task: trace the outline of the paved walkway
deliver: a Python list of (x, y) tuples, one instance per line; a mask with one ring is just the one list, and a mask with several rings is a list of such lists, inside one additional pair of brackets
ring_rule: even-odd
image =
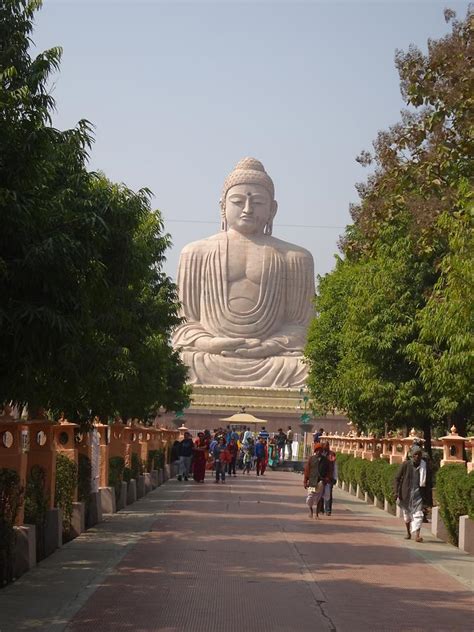
[(184, 483), (172, 481), (62, 548), (15, 584), (0, 592), (0, 632), (38, 631), (97, 632), (226, 632), (405, 631), (473, 631), (473, 558), (427, 535), (425, 545), (404, 541), (401, 522), (337, 489), (333, 516), (311, 521), (306, 515), (301, 475), (269, 472), (261, 479), (239, 475), (223, 485)]

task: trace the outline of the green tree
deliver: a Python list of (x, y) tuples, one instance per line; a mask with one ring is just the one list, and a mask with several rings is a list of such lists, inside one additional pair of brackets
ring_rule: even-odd
[(189, 400), (185, 384), (186, 370), (170, 345), (171, 329), (178, 323), (176, 287), (162, 271), (164, 254), (170, 243), (158, 211), (151, 210), (149, 190), (134, 192), (87, 170), (88, 151), (92, 142), (91, 125), (81, 120), (73, 130), (59, 131), (50, 125), (54, 102), (47, 88), (49, 77), (59, 66), (61, 51), (58, 47), (31, 58), (29, 52), (34, 13), (42, 4), (38, 1), (5, 0), (0, 7), (0, 143), (0, 210), (2, 226), (0, 243), (0, 400), (28, 404), (31, 413), (43, 406), (56, 413), (63, 409), (71, 419), (90, 419), (95, 413), (145, 416), (160, 406), (182, 408)]
[[(453, 11), (444, 14), (452, 29), (444, 38), (429, 41), (426, 55), (414, 46), (395, 55), (402, 93), (408, 107), (399, 123), (378, 134), (372, 153), (363, 151), (357, 161), (373, 169), (366, 181), (357, 186), (361, 201), (351, 208), (353, 223), (340, 241), (344, 259), (320, 286), (321, 293), (316, 301), (317, 315), (311, 329), (306, 353), (310, 367), (309, 385), (315, 402), (344, 408), (363, 427), (381, 427), (409, 422), (424, 428), (427, 439), (432, 424), (446, 424), (446, 415), (458, 420), (461, 430), (472, 417), (472, 262), (468, 256), (472, 244), (472, 118), (473, 93), (469, 51), (472, 44), (472, 12), (463, 20), (456, 20)], [(351, 283), (347, 284), (343, 302), (345, 313), (339, 315), (333, 299), (323, 293), (337, 292), (343, 266)], [(330, 328), (331, 318), (335, 321), (334, 332)]]
[[(435, 398), (434, 409), (439, 418), (445, 417), (456, 425), (459, 432), (466, 435), (474, 430), (471, 424), (474, 405), (473, 385), (474, 381), (474, 267), (472, 263), (472, 254), (474, 250), (474, 235), (472, 217), (468, 212), (454, 215), (443, 214), (438, 222), (448, 236), (448, 251), (439, 264), (440, 276), (424, 308), (418, 312), (417, 319), (420, 335), (407, 350), (421, 367), (421, 378)], [(462, 207), (469, 207), (463, 203)]]
[(308, 340), (305, 350), (305, 355), (309, 370), (308, 385), (315, 414), (325, 415), (330, 411), (344, 408), (345, 404), (343, 397), (339, 372), (340, 361), (344, 355), (343, 341), (341, 335), (347, 314), (347, 305), (354, 279), (357, 273), (352, 265), (340, 257), (336, 257), (336, 265), (334, 271), (322, 277), (318, 277), (318, 284), (315, 300), (315, 317), (312, 321), (308, 333)]

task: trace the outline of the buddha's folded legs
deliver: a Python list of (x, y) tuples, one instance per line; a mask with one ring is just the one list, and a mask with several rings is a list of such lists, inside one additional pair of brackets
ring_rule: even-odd
[(217, 385), (253, 386), (273, 388), (300, 388), (304, 385), (307, 374), (307, 367), (303, 362), (302, 356), (276, 356), (260, 359), (236, 358), (201, 352), (183, 351), (182, 356), (183, 361), (189, 368), (189, 380), (190, 384)]

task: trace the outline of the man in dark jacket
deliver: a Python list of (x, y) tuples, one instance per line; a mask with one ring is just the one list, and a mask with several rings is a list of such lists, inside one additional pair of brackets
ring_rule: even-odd
[(398, 502), (402, 510), (407, 532), (406, 539), (411, 539), (413, 533), (415, 536), (416, 542), (424, 542), (420, 534), (424, 514), (423, 509), (432, 506), (432, 479), (431, 470), (427, 461), (422, 458), (422, 451), (420, 447), (415, 447), (412, 452), (412, 458), (407, 460), (402, 463), (395, 479), (394, 491)]
[(309, 517), (313, 519), (314, 513), (313, 506), (316, 505), (316, 518), (319, 518), (318, 504), (324, 492), (324, 480), (328, 474), (329, 466), (327, 458), (322, 453), (322, 447), (320, 443), (314, 444), (313, 455), (309, 457), (304, 469), (304, 487), (307, 491), (306, 503), (309, 509)]
[(189, 476), (190, 471), (194, 445), (190, 432), (184, 432), (184, 439), (180, 442), (179, 453), (179, 469), (178, 480), (181, 481), (183, 477), (186, 482)]

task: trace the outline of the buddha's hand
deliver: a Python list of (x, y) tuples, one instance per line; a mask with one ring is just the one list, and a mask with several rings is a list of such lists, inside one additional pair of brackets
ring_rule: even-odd
[(224, 354), (224, 352), (234, 352), (237, 348), (244, 347), (246, 342), (244, 338), (207, 337), (201, 337), (195, 341), (195, 348), (202, 351), (213, 354)]
[(237, 357), (254, 358), (264, 358), (281, 354), (282, 349), (284, 348), (278, 341), (274, 340), (269, 340), (251, 348), (244, 348), (240, 347), (236, 349), (233, 355)]
[[(247, 338), (249, 339), (244, 339), (243, 344), (239, 343), (236, 348), (230, 349), (224, 349), (221, 353), (222, 356), (227, 357), (236, 357), (238, 349), (242, 349), (249, 350), (261, 346), (261, 340), (256, 338)], [(242, 338), (237, 340), (242, 341)]]

